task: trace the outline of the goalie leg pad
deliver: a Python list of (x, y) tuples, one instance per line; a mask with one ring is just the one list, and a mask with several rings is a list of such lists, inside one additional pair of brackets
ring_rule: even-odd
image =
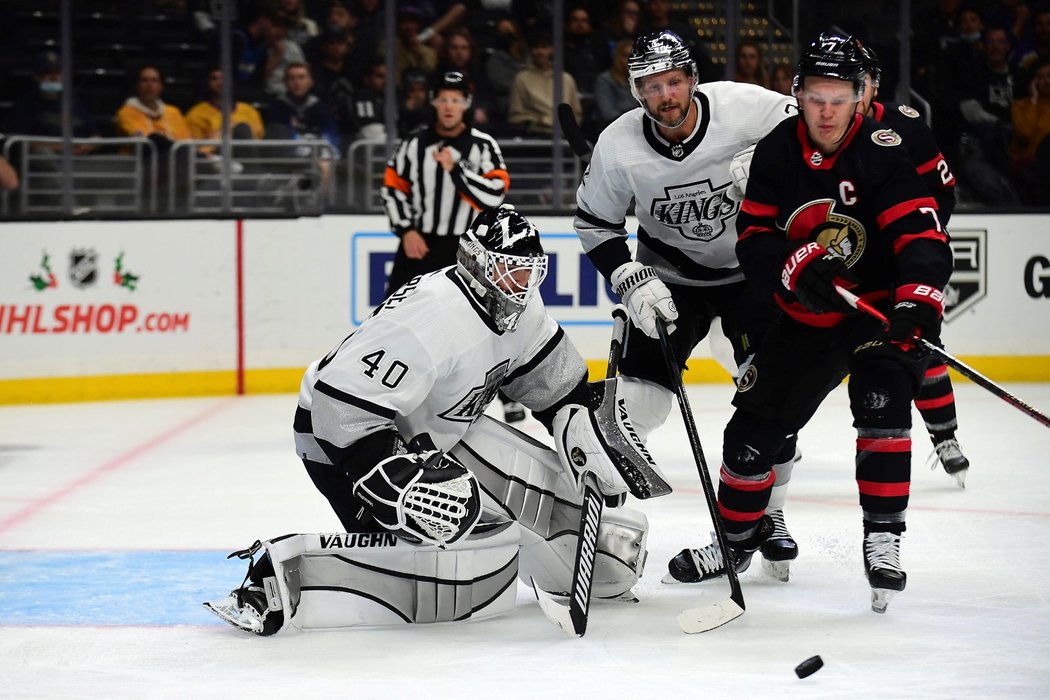
[[(481, 484), (486, 511), (514, 519), (521, 527), (520, 579), (528, 585), (532, 577), (543, 590), (556, 593), (570, 591), (583, 501), (574, 480), (565, 470), (557, 453), (522, 432), (483, 415), (451, 451), (475, 474)], [(598, 534), (596, 563), (592, 588), (595, 597), (615, 597), (630, 590), (641, 576), (646, 556), (647, 521), (643, 513), (624, 508), (605, 508)]]
[(476, 477), (454, 457), (437, 450), (419, 454), (403, 454), (391, 456), (380, 462), (354, 484), (354, 495), (365, 503), (372, 516), (382, 527), (410, 541), (445, 546), (455, 542), (471, 530), (478, 521), (481, 511), (480, 492)]
[[(296, 534), (256, 544), (272, 562), (273, 580), (281, 612), (282, 629), (304, 630), (440, 622), (485, 618), (510, 610), (515, 605), (519, 539), (518, 528), (509, 521), (482, 523), (465, 538), (447, 548), (414, 545), (390, 533)], [(253, 628), (251, 620), (241, 625), (218, 612), (221, 602), (205, 605), (225, 620), (248, 631), (267, 634)], [(243, 610), (230, 614), (236, 619)]]

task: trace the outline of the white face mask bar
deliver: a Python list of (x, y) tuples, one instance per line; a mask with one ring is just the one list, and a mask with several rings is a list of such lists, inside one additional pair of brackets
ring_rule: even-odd
[(511, 255), (490, 251), (487, 257), (486, 275), (493, 283), (494, 288), (510, 301), (523, 309), (529, 300), (539, 287), (547, 273), (547, 256), (528, 257)]

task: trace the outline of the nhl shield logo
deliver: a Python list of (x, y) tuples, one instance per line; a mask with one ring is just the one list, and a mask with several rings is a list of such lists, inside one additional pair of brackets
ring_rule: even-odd
[(75, 249), (71, 252), (70, 263), (70, 280), (75, 287), (82, 288), (88, 287), (96, 282), (97, 276), (97, 252), (93, 249)]
[(980, 301), (987, 294), (987, 230), (952, 230), (950, 244), (953, 255), (953, 272), (944, 291), (944, 322), (949, 323)]

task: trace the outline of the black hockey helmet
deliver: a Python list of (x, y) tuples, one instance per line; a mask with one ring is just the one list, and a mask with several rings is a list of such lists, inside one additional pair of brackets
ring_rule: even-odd
[(632, 95), (644, 109), (645, 103), (638, 90), (638, 81), (646, 76), (660, 73), (677, 68), (682, 68), (690, 78), (697, 79), (697, 68), (687, 45), (678, 34), (669, 30), (661, 30), (639, 36), (635, 41), (627, 61), (628, 75)]
[(855, 40), (861, 56), (865, 71), (869, 74), (873, 85), (878, 86), (880, 83), (882, 70), (881, 63), (874, 50), (859, 40)]
[(521, 314), (532, 297), (537, 291), (547, 272), (547, 258), (542, 248), (538, 230), (529, 220), (510, 205), (504, 204), (497, 208), (489, 208), (481, 211), (461, 237), (457, 257), (457, 270), (481, 301), (499, 330), (514, 330)]
[(435, 99), (438, 93), (442, 90), (453, 90), (461, 92), (468, 103), (468, 107), (472, 99), (472, 91), (469, 79), (463, 72), (455, 70), (451, 70), (438, 75), (431, 85), (429, 96), (431, 100)]
[(823, 77), (848, 81), (852, 82), (858, 94), (858, 102), (863, 94), (865, 82), (866, 66), (859, 42), (851, 35), (829, 31), (821, 34), (803, 53), (799, 60), (792, 91), (797, 94), (801, 88), (805, 77)]

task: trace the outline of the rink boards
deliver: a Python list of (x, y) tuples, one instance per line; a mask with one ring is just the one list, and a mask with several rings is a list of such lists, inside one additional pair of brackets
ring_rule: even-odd
[[(396, 244), (383, 216), (329, 216), (314, 219), (225, 221), (152, 221), (9, 223), (0, 229), (5, 253), (0, 260), (0, 403), (294, 391), (305, 366), (344, 338), (379, 303)], [(951, 222), (956, 269), (946, 293), (948, 304), (944, 337), (949, 350), (997, 381), (1050, 381), (1050, 215), (956, 215)], [(569, 217), (535, 217), (550, 258), (550, 271), (541, 292), (550, 313), (564, 326), (596, 373), (603, 370), (613, 295), (581, 250)], [(687, 375), (688, 381), (729, 381), (704, 343), (696, 350)]]

